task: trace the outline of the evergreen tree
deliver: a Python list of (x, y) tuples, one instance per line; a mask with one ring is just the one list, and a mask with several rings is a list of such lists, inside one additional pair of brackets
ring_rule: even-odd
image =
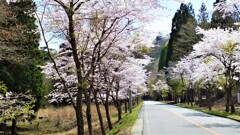
[[(35, 5), (32, 0), (20, 0), (20, 1), (9, 3), (10, 8), (12, 12), (16, 19), (15, 21), (9, 21), (8, 23), (9, 27), (14, 27), (21, 26), (21, 37), (9, 43), (9, 46), (17, 46), (22, 49), (15, 50), (15, 53), (19, 53), (24, 57), (24, 61), (14, 62), (10, 60), (4, 60), (0, 61), (0, 69), (1, 73), (0, 76), (0, 80), (4, 81), (9, 90), (9, 91), (22, 92), (31, 91), (34, 96), (36, 97), (37, 101), (35, 105), (35, 110), (37, 110), (41, 105), (44, 97), (45, 91), (43, 84), (43, 76), (37, 66), (37, 65), (41, 64), (42, 52), (38, 49), (39, 45), (40, 34), (36, 32), (37, 30), (37, 26), (35, 23), (35, 19), (34, 15)], [(17, 56), (12, 55), (8, 57), (13, 57), (17, 59)]]
[(194, 9), (192, 8), (192, 4), (188, 4), (188, 5), (182, 3), (179, 10), (176, 12), (172, 20), (172, 28), (168, 45), (168, 50), (166, 60), (167, 65), (165, 66), (169, 66), (169, 62), (175, 62), (179, 60), (183, 57), (188, 54), (192, 51), (192, 45), (198, 42), (199, 40), (199, 38), (196, 33), (195, 29), (197, 25), (197, 24), (196, 20), (194, 16)]
[(17, 20), (15, 15), (14, 14), (11, 10), (11, 8), (7, 3), (5, 0), (0, 0), (0, 13), (1, 11), (0, 18), (0, 61), (10, 61), (13, 63), (21, 63), (25, 62), (26, 57), (27, 56), (20, 52), (23, 50), (24, 50), (24, 48), (18, 44), (23, 37), (23, 36), (21, 33), (23, 30), (24, 29), (22, 25), (18, 24), (19, 25), (13, 25), (14, 22), (15, 24)]
[(210, 27), (210, 23), (208, 21), (209, 18), (208, 17), (207, 9), (205, 4), (203, 2), (199, 10), (198, 19), (198, 26), (202, 28), (203, 29), (209, 29)]
[(162, 70), (167, 64), (166, 57), (167, 57), (168, 47), (168, 41), (166, 41), (166, 43), (162, 46), (160, 48), (160, 57), (158, 65), (158, 70)]
[[(215, 10), (217, 11), (213, 12), (211, 20), (211, 28), (217, 28), (219, 27), (223, 29), (230, 28), (234, 28), (234, 22), (233, 15), (234, 14), (230, 13), (224, 15), (224, 11), (220, 10)], [(213, 3), (213, 5), (215, 8), (218, 5), (220, 8), (221, 6), (221, 3), (223, 4), (227, 1), (225, 0), (215, 0), (217, 1)], [(219, 4), (220, 4), (219, 6), (218, 4)]]

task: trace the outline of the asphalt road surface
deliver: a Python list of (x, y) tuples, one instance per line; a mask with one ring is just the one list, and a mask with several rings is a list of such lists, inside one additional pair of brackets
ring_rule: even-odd
[(225, 118), (215, 116), (200, 112), (171, 105), (168, 105), (160, 102), (148, 101), (144, 101), (144, 104), (140, 112), (139, 117), (141, 119), (143, 119), (143, 135), (240, 135), (240, 122), (239, 122)]

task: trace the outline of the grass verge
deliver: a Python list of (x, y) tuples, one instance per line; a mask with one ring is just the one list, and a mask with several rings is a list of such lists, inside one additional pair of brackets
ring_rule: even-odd
[(138, 113), (141, 108), (143, 104), (143, 102), (139, 102), (141, 103), (135, 107), (132, 112), (133, 113), (130, 113), (124, 114), (121, 120), (115, 124), (113, 129), (108, 132), (107, 135), (130, 135), (131, 133), (131, 129), (134, 124), (136, 121), (138, 117)]
[[(76, 135), (77, 133), (77, 124), (76, 120), (75, 111), (73, 107), (71, 106), (66, 106), (62, 107), (49, 107), (40, 109), (36, 114), (36, 119), (35, 119), (30, 122), (26, 121), (18, 121), (17, 126), (17, 131), (19, 135), (40, 135), (44, 134), (49, 135)], [(92, 119), (93, 133), (97, 135), (102, 133), (101, 132), (100, 126), (99, 122), (97, 112), (95, 105), (96, 104), (92, 104), (91, 106), (92, 110)], [(113, 123), (117, 121), (117, 112), (116, 108), (112, 105), (110, 105), (109, 108)], [(105, 114), (105, 109), (103, 105), (100, 105), (100, 107), (104, 121), (104, 123), (107, 127), (106, 115)], [(88, 134), (87, 127), (87, 122), (86, 117), (84, 117), (85, 128), (85, 134)], [(9, 129), (9, 135), (11, 130), (10, 131), (11, 122), (10, 121), (8, 125)], [(86, 109), (86, 106), (83, 106), (84, 110)], [(85, 112), (84, 115), (85, 116)]]
[(212, 110), (208, 110), (207, 108), (199, 107), (195, 105), (194, 104), (191, 108), (191, 105), (182, 103), (177, 103), (179, 104), (174, 104), (181, 107), (182, 107), (191, 109), (203, 112), (210, 114), (211, 114), (223, 117), (229, 118), (235, 120), (240, 121), (240, 113), (234, 113), (226, 112), (223, 110), (221, 110), (213, 108)]

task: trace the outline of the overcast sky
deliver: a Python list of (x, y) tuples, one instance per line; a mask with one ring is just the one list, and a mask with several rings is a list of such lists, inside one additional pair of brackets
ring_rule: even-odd
[[(162, 2), (162, 6), (169, 8), (167, 9), (169, 10), (164, 10), (163, 14), (164, 15), (155, 20), (150, 24), (146, 27), (153, 33), (153, 36), (155, 36), (160, 32), (164, 35), (166, 35), (170, 33), (171, 31), (171, 27), (172, 19), (175, 13), (179, 8), (181, 3), (179, 2), (175, 2), (166, 0)], [(190, 2), (194, 5), (193, 6), (195, 13), (196, 17), (199, 12), (197, 11), (199, 10), (202, 3), (203, 1), (207, 7), (210, 13), (213, 7), (213, 2), (217, 1), (215, 0), (185, 0), (186, 2)]]

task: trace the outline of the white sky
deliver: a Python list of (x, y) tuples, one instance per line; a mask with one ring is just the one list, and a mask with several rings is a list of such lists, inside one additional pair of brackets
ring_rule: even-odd
[[(179, 2), (175, 2), (166, 0), (162, 2), (162, 6), (166, 7), (169, 9), (164, 11), (163, 12), (163, 16), (159, 17), (147, 26), (147, 29), (152, 32), (154, 37), (160, 32), (164, 35), (170, 34), (171, 30), (172, 19), (175, 13), (179, 8), (181, 3)], [(193, 5), (193, 7), (195, 12), (196, 18), (198, 14), (198, 10), (200, 9), (202, 2), (204, 2), (207, 8), (207, 10), (211, 11), (213, 7), (213, 2), (217, 1), (215, 0), (185, 0), (188, 4), (190, 1)]]

